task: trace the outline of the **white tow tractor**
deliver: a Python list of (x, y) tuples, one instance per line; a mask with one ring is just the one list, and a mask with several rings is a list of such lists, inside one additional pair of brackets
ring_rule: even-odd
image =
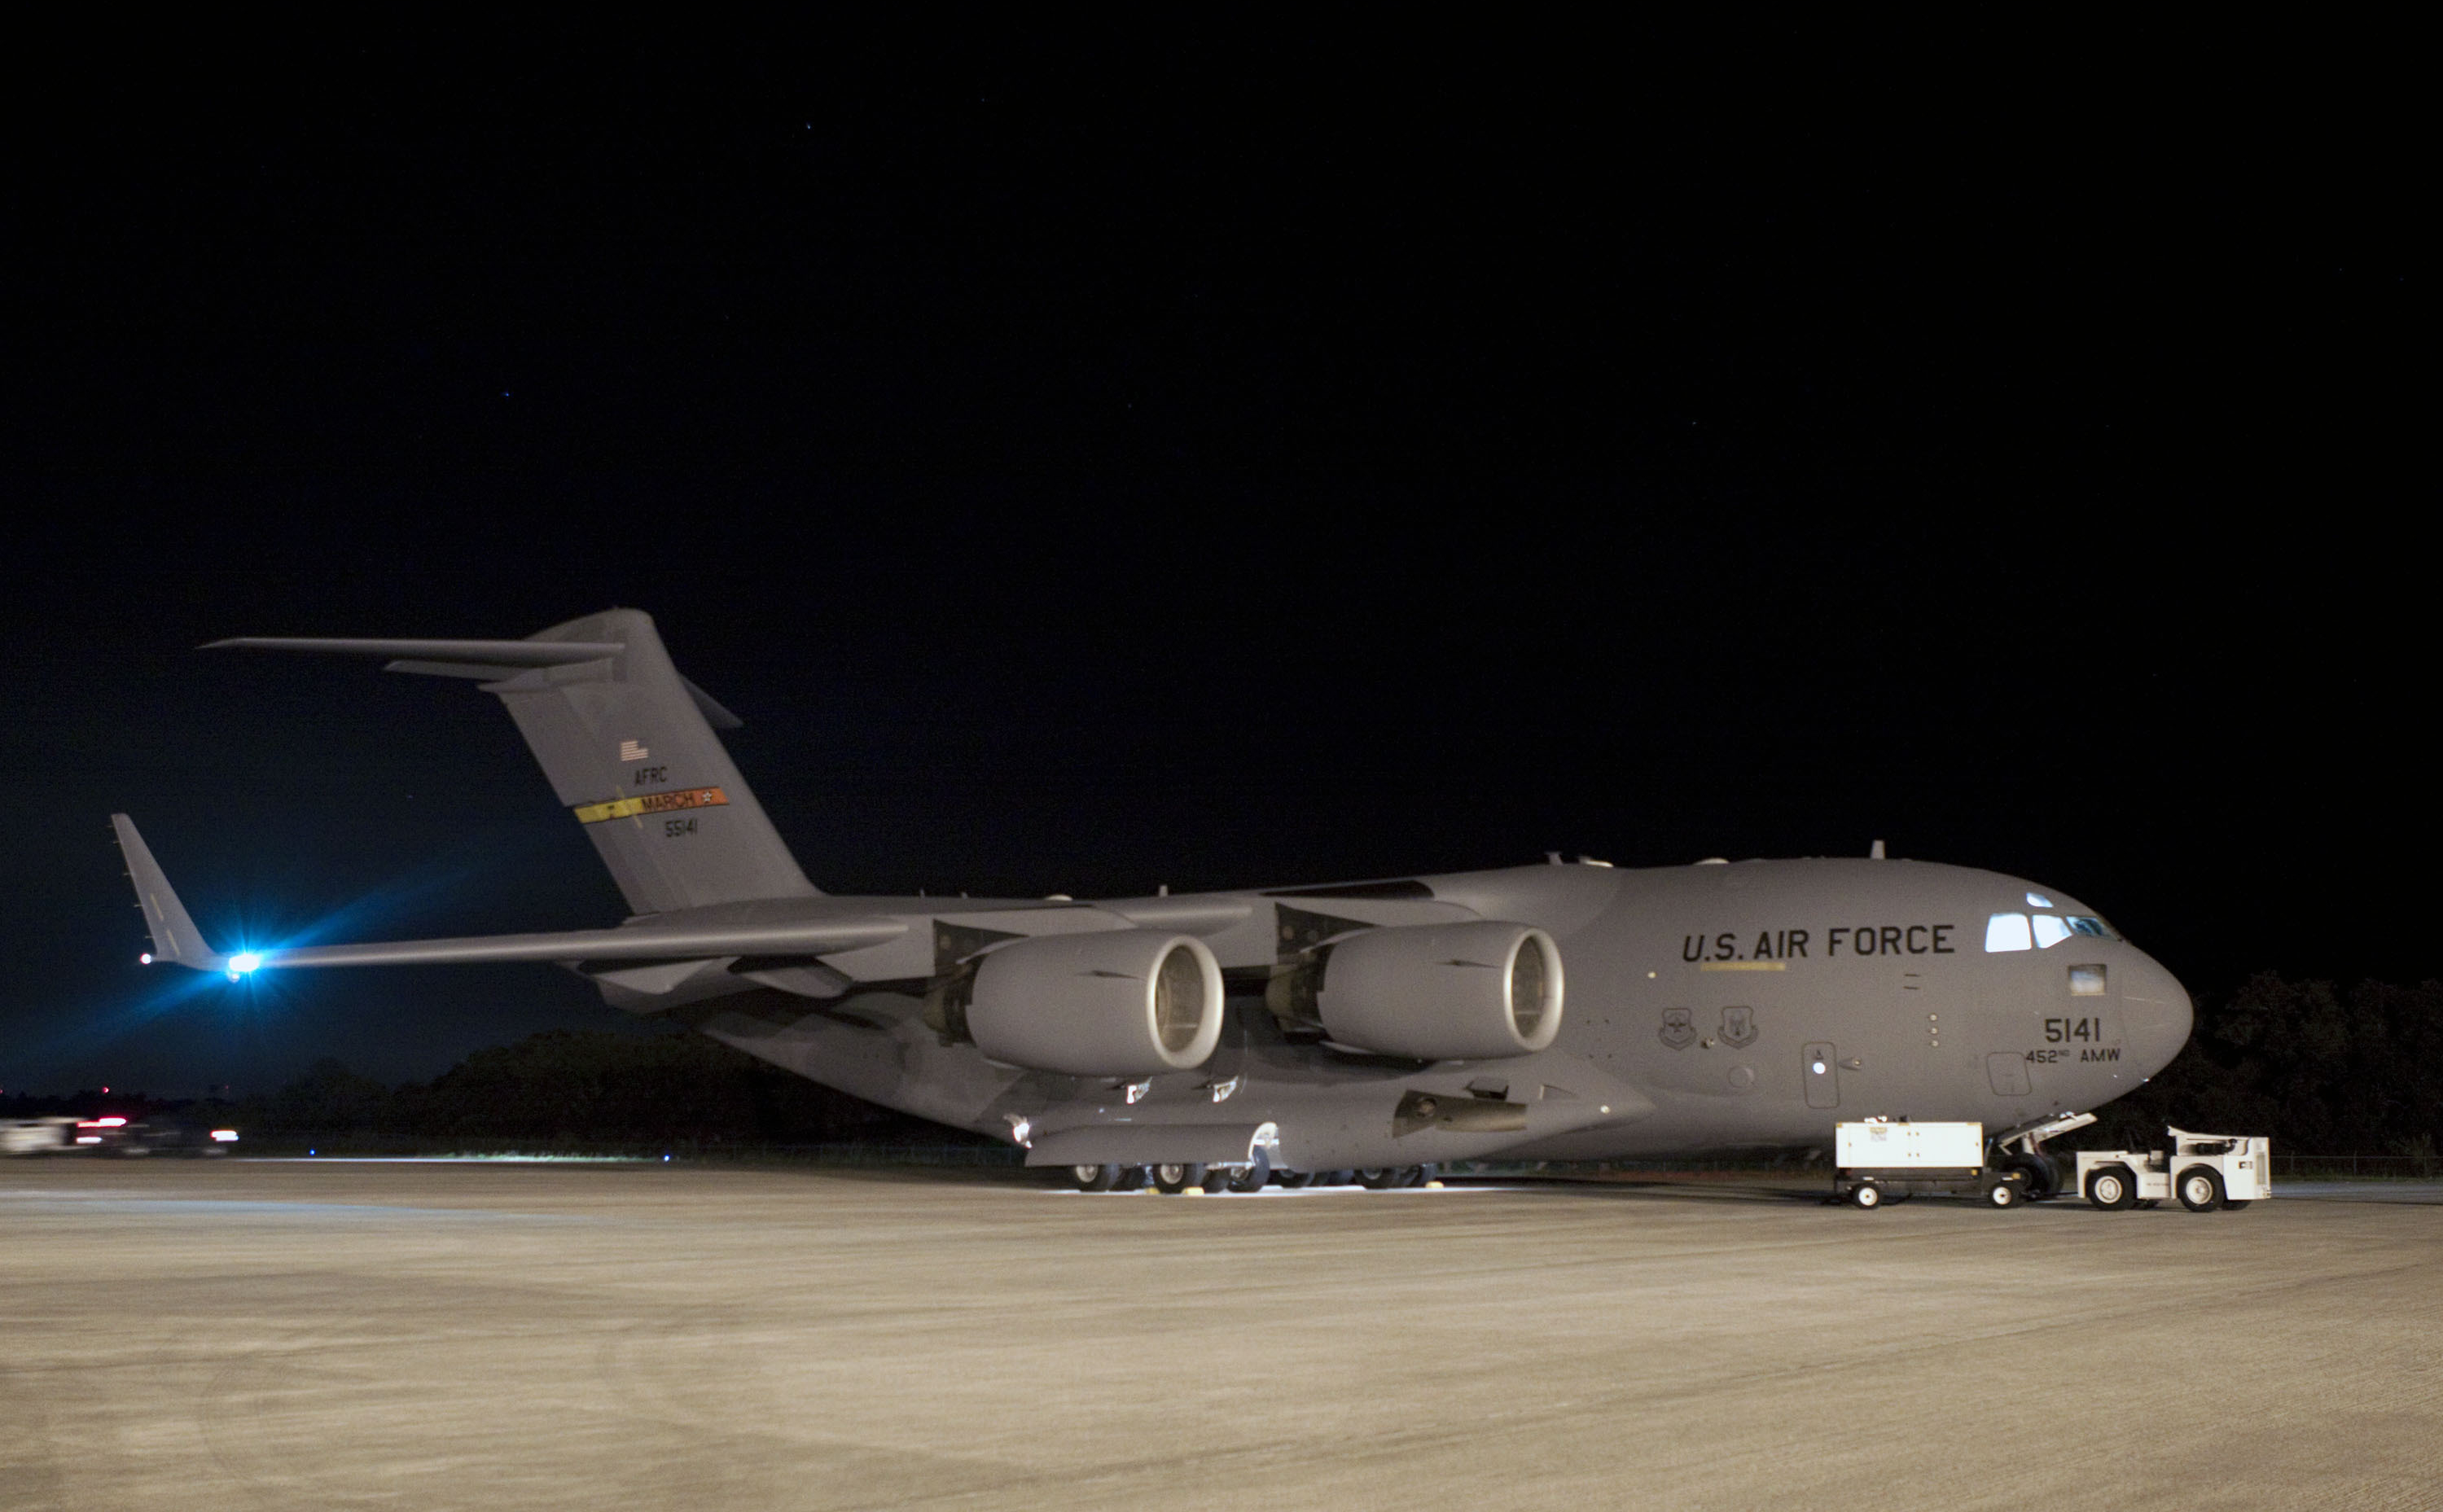
[(2028, 1173), (1989, 1161), (1981, 1122), (1911, 1122), (1876, 1119), (1836, 1124), (1835, 1198), (1873, 1211), (1888, 1200), (1924, 1193), (1971, 1193), (1990, 1207), (2008, 1210), (2028, 1199)]
[(2191, 1211), (2244, 1209), (2250, 1201), (2270, 1196), (2269, 1137), (2202, 1135), (2169, 1127), (2172, 1150), (2078, 1152), (2076, 1172), (2080, 1188), (2094, 1207), (2109, 1211), (2158, 1207), (2166, 1197), (2175, 1196)]

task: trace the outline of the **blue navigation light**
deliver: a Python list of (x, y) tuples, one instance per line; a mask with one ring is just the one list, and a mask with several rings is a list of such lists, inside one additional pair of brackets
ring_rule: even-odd
[(257, 970), (263, 964), (263, 957), (259, 953), (246, 952), (230, 956), (227, 967), (232, 975), (249, 974)]

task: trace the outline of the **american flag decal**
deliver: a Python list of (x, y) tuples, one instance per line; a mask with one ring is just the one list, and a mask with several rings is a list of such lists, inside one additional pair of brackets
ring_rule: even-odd
[(647, 747), (634, 739), (622, 739), (619, 748), (619, 760), (624, 763), (641, 761), (649, 758), (650, 753)]

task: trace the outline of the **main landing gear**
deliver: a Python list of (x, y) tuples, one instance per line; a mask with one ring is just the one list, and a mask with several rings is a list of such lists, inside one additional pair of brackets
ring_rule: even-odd
[(1205, 1194), (1251, 1194), (1275, 1182), (1286, 1189), (1359, 1186), (1374, 1191), (1426, 1187), (1439, 1181), (1439, 1167), (1433, 1164), (1315, 1172), (1277, 1170), (1260, 1158), (1252, 1164), (1234, 1166), (1173, 1163), (1140, 1166), (1111, 1164), (1081, 1164), (1071, 1167), (1072, 1181), (1083, 1193), (1114, 1193), (1148, 1189), (1167, 1194), (1181, 1194), (1193, 1189)]

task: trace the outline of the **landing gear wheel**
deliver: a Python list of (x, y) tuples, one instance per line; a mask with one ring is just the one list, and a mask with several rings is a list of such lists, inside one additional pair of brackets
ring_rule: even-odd
[(1260, 1160), (1249, 1166), (1231, 1173), (1226, 1183), (1228, 1191), (1233, 1193), (1249, 1194), (1259, 1191), (1270, 1181), (1272, 1171), (1266, 1162)]
[(2195, 1166), (2181, 1172), (2175, 1181), (2175, 1192), (2183, 1207), (2194, 1212), (2214, 1211), (2223, 1205), (2226, 1190), (2218, 1172), (2210, 1167)]
[(1276, 1178), (1280, 1186), (1289, 1190), (1297, 1190), (1307, 1187), (1314, 1181), (1315, 1174), (1311, 1172), (1283, 1170), (1277, 1173)]
[(1368, 1168), (1360, 1170), (1357, 1174), (1358, 1183), (1368, 1190), (1375, 1191), (1388, 1190), (1405, 1185), (1405, 1169), (1395, 1168)]
[(2048, 1157), (2035, 1154), (2020, 1153), (2007, 1157), (2001, 1163), (1999, 1169), (2005, 1172), (2024, 1173), (2023, 1198), (2030, 1201), (2046, 1199), (2057, 1194), (2061, 1188), (2059, 1170)]
[(1316, 1185), (1331, 1187), (1343, 1187), (1354, 1184), (1356, 1174), (1355, 1170), (1343, 1169), (1317, 1174)]
[(1107, 1193), (1118, 1186), (1122, 1176), (1123, 1168), (1117, 1164), (1075, 1165), (1071, 1170), (1077, 1191), (1089, 1193)]
[(2127, 1167), (2116, 1164), (2098, 1168), (2088, 1175), (2085, 1197), (2097, 1209), (2108, 1211), (2125, 1211), (2136, 1204), (2136, 1185), (2134, 1175)]
[(1990, 1207), (1999, 1210), (2016, 1207), (2025, 1199), (2020, 1182), (2007, 1175), (1991, 1179), (1983, 1189), (1984, 1199)]
[(1165, 1194), (1179, 1194), (1190, 1186), (1202, 1186), (1205, 1166), (1196, 1163), (1157, 1164), (1150, 1168), (1154, 1186)]
[(1437, 1164), (1429, 1163), (1409, 1168), (1410, 1177), (1408, 1185), (1418, 1188), (1424, 1188), (1439, 1178), (1439, 1168)]
[(1871, 1211), (1881, 1206), (1884, 1200), (1881, 1188), (1870, 1182), (1861, 1184), (1851, 1189), (1847, 1199), (1860, 1210)]

